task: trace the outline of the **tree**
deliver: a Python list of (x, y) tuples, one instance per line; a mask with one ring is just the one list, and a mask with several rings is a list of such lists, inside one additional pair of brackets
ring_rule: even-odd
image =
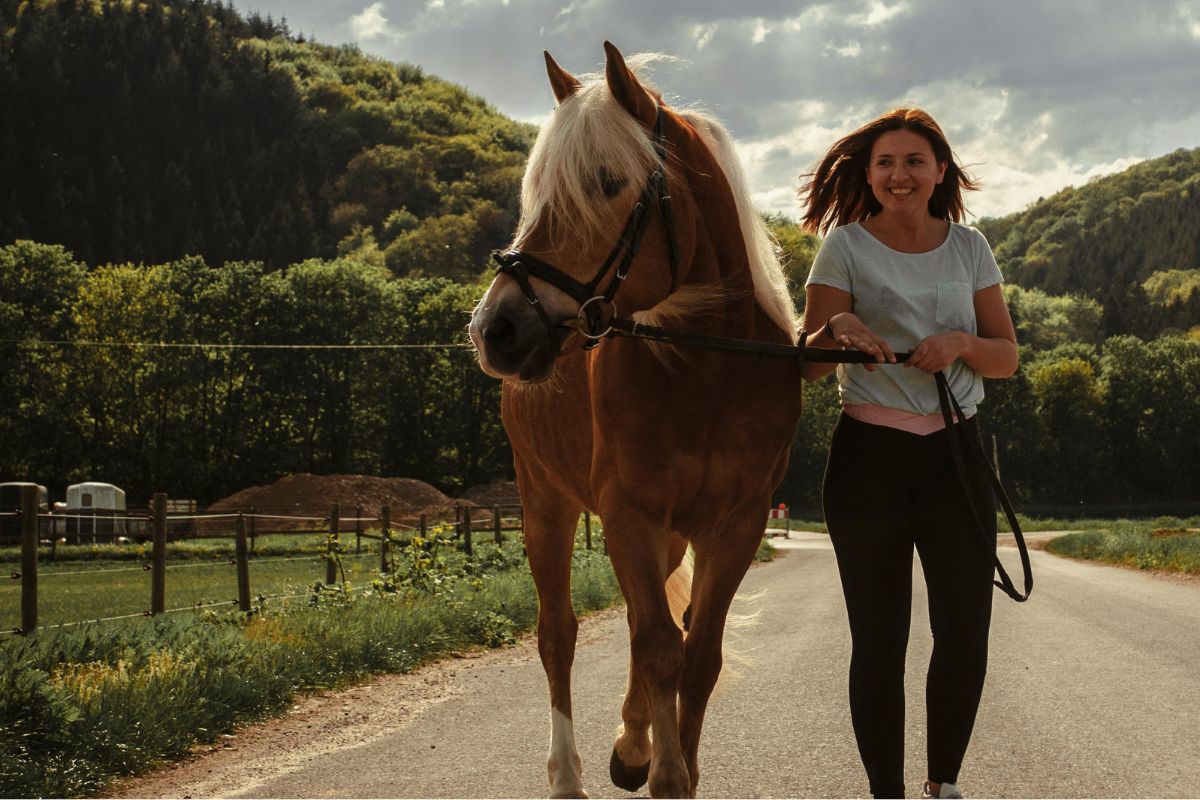
[(1105, 500), (1112, 487), (1103, 479), (1107, 472), (1108, 459), (1103, 432), (1103, 389), (1091, 364), (1082, 358), (1068, 357), (1038, 364), (1029, 371), (1029, 386), (1032, 391), (1042, 439), (1039, 443), (1039, 482), (1043, 493), (1059, 502), (1089, 503)]
[(1052, 296), (1037, 289), (1028, 289), (1012, 284), (1004, 285), (1004, 297), (1011, 313), (1019, 342), (1038, 350), (1048, 349), (1071, 342), (1086, 342), (1097, 346), (1100, 341), (1103, 309), (1095, 300), (1077, 295)]
[[(8, 480), (29, 480), (45, 484), (61, 483), (78, 451), (75, 416), (62, 365), (77, 355), (62, 344), (75, 335), (70, 308), (86, 276), (86, 267), (60, 246), (21, 241), (0, 248), (0, 341), (0, 407), (0, 473)], [(40, 344), (17, 344), (32, 339)]]
[(1193, 500), (1200, 495), (1200, 478), (1192, 467), (1200, 457), (1200, 436), (1196, 435), (1200, 421), (1200, 342), (1178, 337), (1164, 337), (1151, 342), (1144, 342), (1132, 336), (1119, 336), (1106, 340), (1101, 358), (1105, 391), (1105, 413), (1108, 439), (1113, 442), (1116, 463), (1135, 496), (1142, 500)]

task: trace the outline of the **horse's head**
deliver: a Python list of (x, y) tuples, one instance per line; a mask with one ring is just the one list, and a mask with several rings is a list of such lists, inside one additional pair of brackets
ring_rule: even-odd
[(551, 375), (557, 356), (584, 339), (577, 331), (600, 332), (619, 307), (623, 316), (654, 306), (672, 292), (684, 277), (694, 245), (693, 201), (686, 181), (671, 169), (681, 157), (674, 137), (686, 123), (661, 108), (661, 100), (636, 78), (617, 49), (607, 42), (605, 75), (581, 81), (564, 70), (546, 52), (546, 66), (558, 107), (543, 126), (530, 155), (521, 190), (522, 216), (510, 251), (499, 257), (501, 268), (473, 314), (469, 332), (485, 372), (496, 377), (533, 383)]

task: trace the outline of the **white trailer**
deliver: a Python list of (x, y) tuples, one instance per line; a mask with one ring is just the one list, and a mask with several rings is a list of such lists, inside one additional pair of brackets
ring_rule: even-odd
[(107, 538), (126, 535), (125, 521), (113, 517), (123, 517), (126, 510), (126, 496), (123, 490), (111, 484), (98, 482), (85, 482), (68, 486), (66, 493), (67, 540), (77, 542), (84, 536), (91, 536), (94, 544), (97, 536)]

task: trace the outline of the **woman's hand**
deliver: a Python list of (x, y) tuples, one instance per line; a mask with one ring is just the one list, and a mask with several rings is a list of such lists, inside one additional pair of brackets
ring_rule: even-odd
[[(868, 354), (874, 357), (877, 363), (896, 363), (895, 356), (889, 344), (883, 339), (874, 334), (857, 316), (850, 312), (842, 312), (831, 317), (826, 324), (826, 329), (836, 342), (846, 349), (851, 348)], [(863, 365), (869, 371), (874, 371), (875, 364), (867, 363)]]
[(921, 341), (904, 364), (905, 367), (914, 367), (931, 374), (942, 371), (964, 354), (968, 344), (967, 335), (960, 331), (951, 331), (927, 337)]

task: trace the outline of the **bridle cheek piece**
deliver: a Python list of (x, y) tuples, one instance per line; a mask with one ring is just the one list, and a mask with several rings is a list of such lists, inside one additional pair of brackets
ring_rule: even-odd
[[(633, 206), (621, 233), (607, 257), (593, 278), (586, 285), (553, 265), (518, 249), (492, 252), (492, 259), (497, 262), (497, 271), (513, 278), (546, 327), (551, 340), (561, 327), (575, 327), (587, 340), (583, 349), (592, 349), (612, 332), (612, 321), (618, 317), (613, 297), (628, 275), (631, 266), (638, 253), (651, 215), (648, 210), (657, 205), (663, 218), (666, 230), (671, 274), (671, 292), (677, 286), (679, 257), (665, 173), (667, 142), (664, 131), (666, 117), (663, 108), (659, 105), (655, 122), (653, 144), (660, 162), (649, 176), (637, 203)], [(545, 281), (574, 299), (580, 306), (575, 320), (552, 321), (531, 283), (531, 276)], [(615, 265), (615, 270), (604, 289), (598, 292), (599, 286)]]

